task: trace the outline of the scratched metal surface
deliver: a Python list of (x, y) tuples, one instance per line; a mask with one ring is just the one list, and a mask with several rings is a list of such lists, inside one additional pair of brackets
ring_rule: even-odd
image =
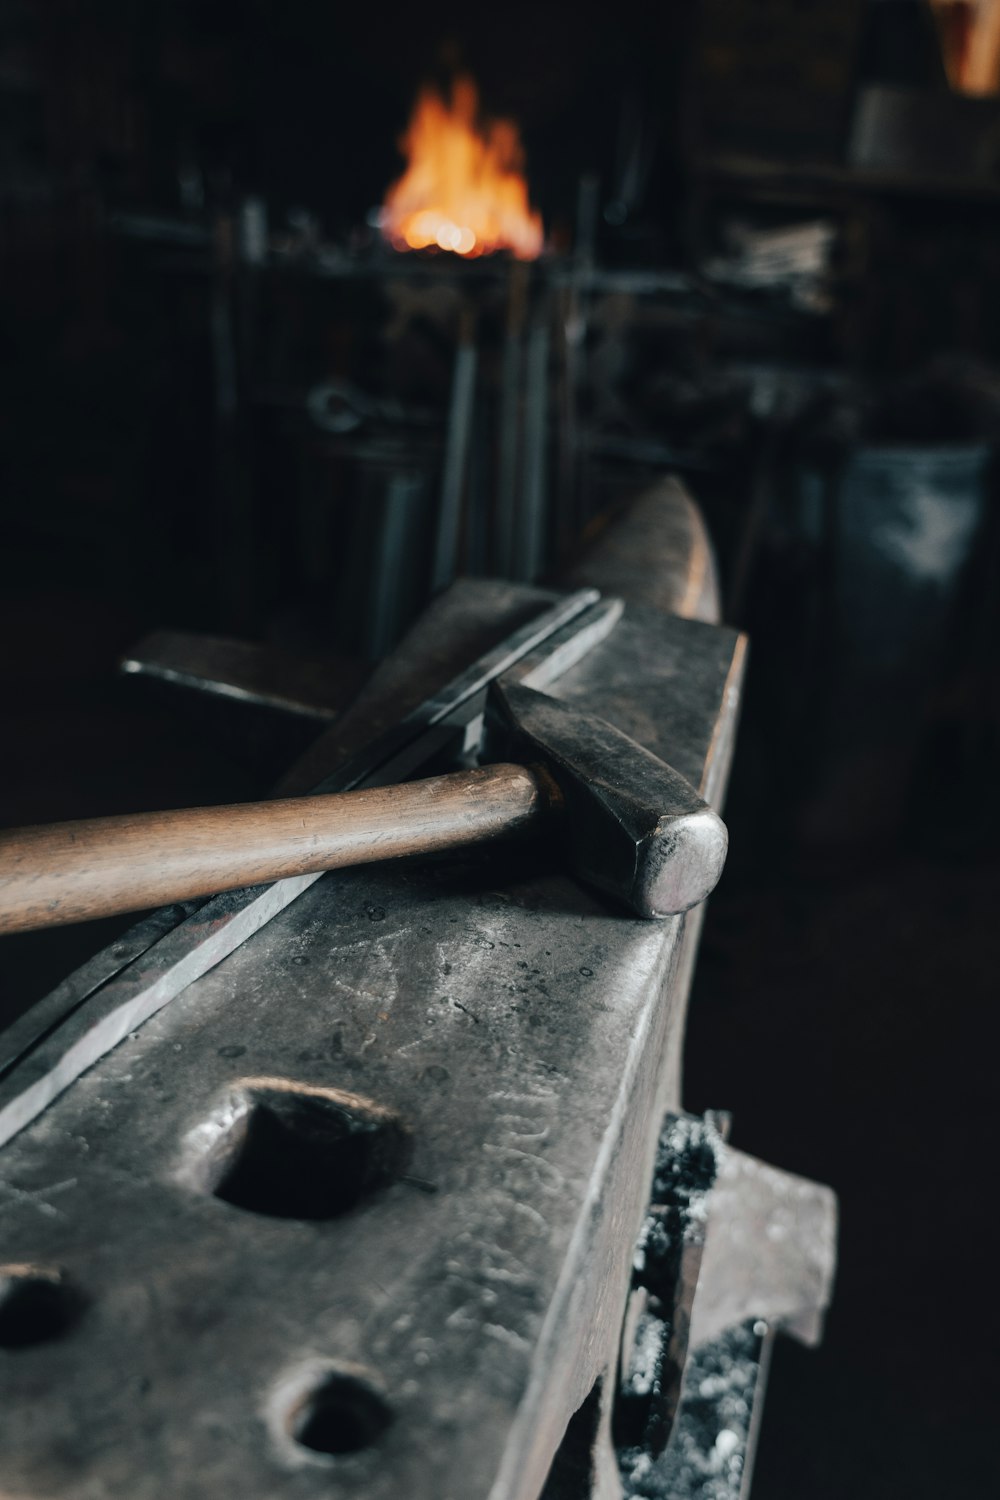
[[(535, 848), (327, 876), (90, 1071), (5, 1149), (0, 1164), (0, 1262), (61, 1267), (87, 1300), (79, 1320), (58, 1339), (0, 1352), (0, 1487), (17, 1497), (205, 1497), (219, 1493), (298, 1500), (536, 1500), (568, 1418), (615, 1362), (633, 1244), (642, 1216), (662, 1109), (677, 1106), (675, 1081), (696, 917), (647, 925), (608, 908), (558, 872), (554, 850)], [(320, 1223), (256, 1215), (198, 1189), (200, 1132), (240, 1078), (264, 1076), (346, 1091), (396, 1113), (413, 1138), (407, 1173), (340, 1216)], [(559, 684), (559, 695), (600, 712), (669, 761), (717, 802), (725, 777), (743, 657), (737, 636), (715, 627), (632, 609), (610, 640)], [(330, 1457), (297, 1443), (291, 1431), (296, 1403), (332, 1369), (356, 1372), (383, 1395), (392, 1423), (367, 1449)]]

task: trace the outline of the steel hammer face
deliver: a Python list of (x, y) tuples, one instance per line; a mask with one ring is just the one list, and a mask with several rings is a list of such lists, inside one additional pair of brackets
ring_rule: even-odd
[(663, 761), (599, 717), (581, 713), (546, 695), (505, 679), (492, 685), (486, 720), (490, 754), (542, 767), (558, 788), (565, 837), (573, 872), (588, 884), (625, 903), (640, 917), (657, 918), (682, 913), (702, 902), (718, 883), (726, 857), (729, 837), (724, 823), (687, 781)]

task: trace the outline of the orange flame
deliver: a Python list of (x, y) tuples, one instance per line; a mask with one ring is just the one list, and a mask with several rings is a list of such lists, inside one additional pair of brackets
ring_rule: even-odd
[(382, 217), (382, 232), (397, 250), (437, 248), (472, 258), (506, 248), (522, 261), (537, 258), (544, 242), (541, 217), (530, 205), (527, 183), (523, 175), (523, 153), (516, 124), (506, 120), (478, 122), (478, 94), (472, 78), (459, 77), (454, 84), (450, 103), (431, 87), (421, 90), (409, 126), (400, 144), (409, 165), (387, 194)]

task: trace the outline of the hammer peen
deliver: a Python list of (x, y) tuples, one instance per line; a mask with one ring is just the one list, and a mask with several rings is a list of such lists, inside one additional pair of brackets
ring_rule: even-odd
[(682, 777), (607, 722), (579, 712), (514, 681), (491, 689), (487, 713), (487, 737), (491, 753), (506, 752), (501, 762), (402, 784), (248, 804), (119, 816), (0, 832), (0, 932), (36, 929), (137, 910), (302, 874), (479, 844), (549, 821), (559, 830), (572, 872), (645, 918), (681, 913), (705, 899), (721, 875), (727, 848), (726, 826)]

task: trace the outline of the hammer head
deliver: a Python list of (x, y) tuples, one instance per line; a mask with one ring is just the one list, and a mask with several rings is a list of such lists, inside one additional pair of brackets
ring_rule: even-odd
[(488, 717), (490, 755), (540, 765), (557, 785), (565, 809), (565, 830), (573, 871), (586, 882), (620, 900), (642, 917), (653, 918), (682, 913), (704, 900), (715, 887), (723, 869), (729, 840), (725, 825), (688, 782), (664, 762), (600, 718), (578, 712), (544, 694), (506, 680), (492, 686)]

